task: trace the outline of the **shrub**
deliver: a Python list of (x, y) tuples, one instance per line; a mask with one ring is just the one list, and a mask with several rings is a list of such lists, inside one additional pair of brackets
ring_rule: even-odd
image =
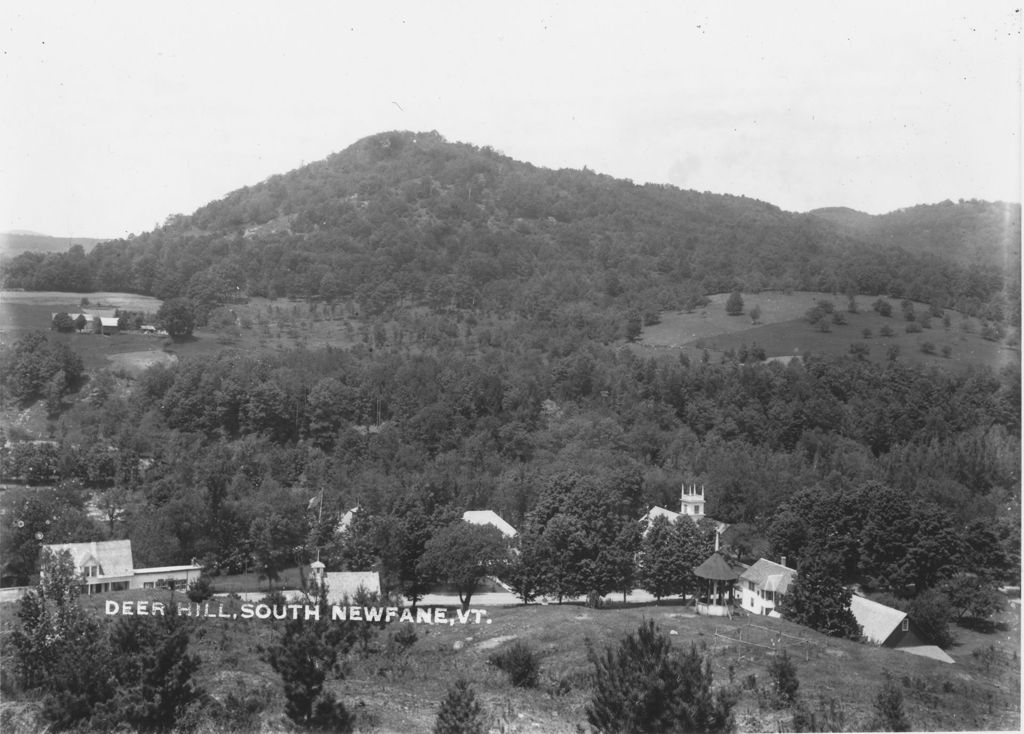
[(482, 709), (473, 691), (464, 679), (458, 679), (448, 690), (447, 694), (440, 707), (433, 730), (435, 734), (485, 734), (487, 728)]
[(814, 711), (805, 701), (799, 701), (796, 705), (791, 725), (793, 732), (841, 732), (845, 730), (845, 714), (838, 701), (834, 698), (826, 699), (822, 698), (819, 702), (818, 710)]
[(533, 688), (538, 685), (539, 671), (539, 664), (536, 656), (529, 646), (518, 641), (505, 649), (491, 655), (489, 662), (493, 665), (507, 674), (513, 686), (524, 688)]
[(935, 354), (935, 345), (929, 341), (925, 341), (920, 344), (920, 351), (925, 354), (930, 355)]
[(887, 673), (884, 682), (876, 697), (874, 704), (875, 715), (870, 728), (879, 731), (901, 732), (910, 730), (910, 724), (906, 718), (903, 708), (903, 697), (900, 689)]
[(768, 669), (773, 685), (774, 700), (781, 706), (789, 706), (795, 702), (799, 686), (795, 665), (784, 649), (781, 654), (777, 654), (769, 663)]
[(713, 693), (711, 663), (702, 657), (694, 645), (684, 656), (674, 655), (668, 637), (658, 632), (652, 621), (640, 627), (636, 635), (627, 635), (615, 650), (610, 648), (600, 657), (591, 649), (588, 654), (595, 667), (595, 692), (586, 709), (588, 722), (599, 732), (680, 731), (699, 731), (710, 732), (731, 731), (733, 727), (732, 708), (735, 702), (730, 695), (720, 690)]
[(187, 595), (190, 600), (195, 603), (200, 603), (210, 599), (213, 595), (214, 591), (212, 583), (209, 577), (202, 575), (190, 583), (187, 590)]

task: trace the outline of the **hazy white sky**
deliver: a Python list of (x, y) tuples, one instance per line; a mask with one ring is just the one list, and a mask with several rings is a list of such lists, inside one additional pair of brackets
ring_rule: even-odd
[(680, 2), (393, 2), (380, 4), (335, 2), (52, 2), (5, 0), (0, 22), (0, 229), (28, 229), (61, 236), (115, 237), (148, 230), (171, 213), (190, 213), (211, 199), (343, 149), (363, 136), (390, 129), (436, 130), (450, 140), (486, 145), (539, 166), (589, 168), (619, 177), (760, 198), (794, 211), (841, 204), (877, 214), (917, 203), (972, 197), (1021, 201), (1021, 13), (1012, 2)]

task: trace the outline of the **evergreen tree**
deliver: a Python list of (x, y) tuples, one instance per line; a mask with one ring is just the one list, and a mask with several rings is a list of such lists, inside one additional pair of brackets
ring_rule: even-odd
[(486, 734), (487, 726), (481, 705), (466, 680), (460, 678), (449, 688), (447, 694), (440, 707), (434, 727), (434, 734)]
[(310, 623), (301, 619), (292, 620), (287, 623), (280, 642), (268, 651), (267, 660), (282, 679), (286, 701), (285, 714), (300, 726), (317, 730), (350, 731), (354, 721), (343, 705), (323, 690), (327, 672), (333, 669), (340, 652), (347, 651), (353, 641), (350, 635), (345, 637), (345, 625), (338, 626), (330, 622), (326, 603), (321, 602), (321, 620)]
[(709, 660), (703, 658), (693, 645), (686, 654), (679, 656), (672, 651), (669, 638), (658, 631), (651, 620), (622, 640), (617, 649), (609, 648), (602, 657), (590, 649), (589, 656), (595, 667), (595, 692), (586, 710), (588, 722), (599, 732), (614, 734), (675, 731), (700, 732), (727, 732), (735, 728), (731, 711), (734, 701), (722, 690), (712, 691), (713, 679)]

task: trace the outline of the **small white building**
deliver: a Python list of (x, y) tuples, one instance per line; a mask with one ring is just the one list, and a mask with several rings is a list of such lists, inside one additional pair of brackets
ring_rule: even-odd
[(765, 615), (776, 617), (780, 616), (776, 609), (780, 600), (797, 574), (796, 570), (775, 562), (762, 558), (743, 572), (739, 577), (737, 584), (740, 590), (740, 603), (742, 608), (754, 614)]
[(191, 582), (198, 579), (202, 572), (202, 567), (196, 564), (191, 565), (156, 567), (135, 569), (132, 578), (130, 588), (135, 589), (187, 589)]
[(326, 586), (328, 603), (332, 604), (353, 603), (357, 594), (362, 590), (368, 593), (380, 595), (381, 591), (379, 573), (374, 571), (346, 572), (325, 572), (325, 565), (318, 560), (310, 564), (310, 585), (320, 587)]

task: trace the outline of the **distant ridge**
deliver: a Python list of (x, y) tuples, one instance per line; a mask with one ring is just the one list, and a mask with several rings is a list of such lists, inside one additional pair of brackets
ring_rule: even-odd
[(107, 241), (109, 238), (65, 237), (56, 237), (28, 230), (14, 230), (0, 233), (0, 254), (7, 256), (14, 256), (27, 252), (63, 252), (74, 245), (81, 245), (86, 252), (90, 251), (96, 244)]

